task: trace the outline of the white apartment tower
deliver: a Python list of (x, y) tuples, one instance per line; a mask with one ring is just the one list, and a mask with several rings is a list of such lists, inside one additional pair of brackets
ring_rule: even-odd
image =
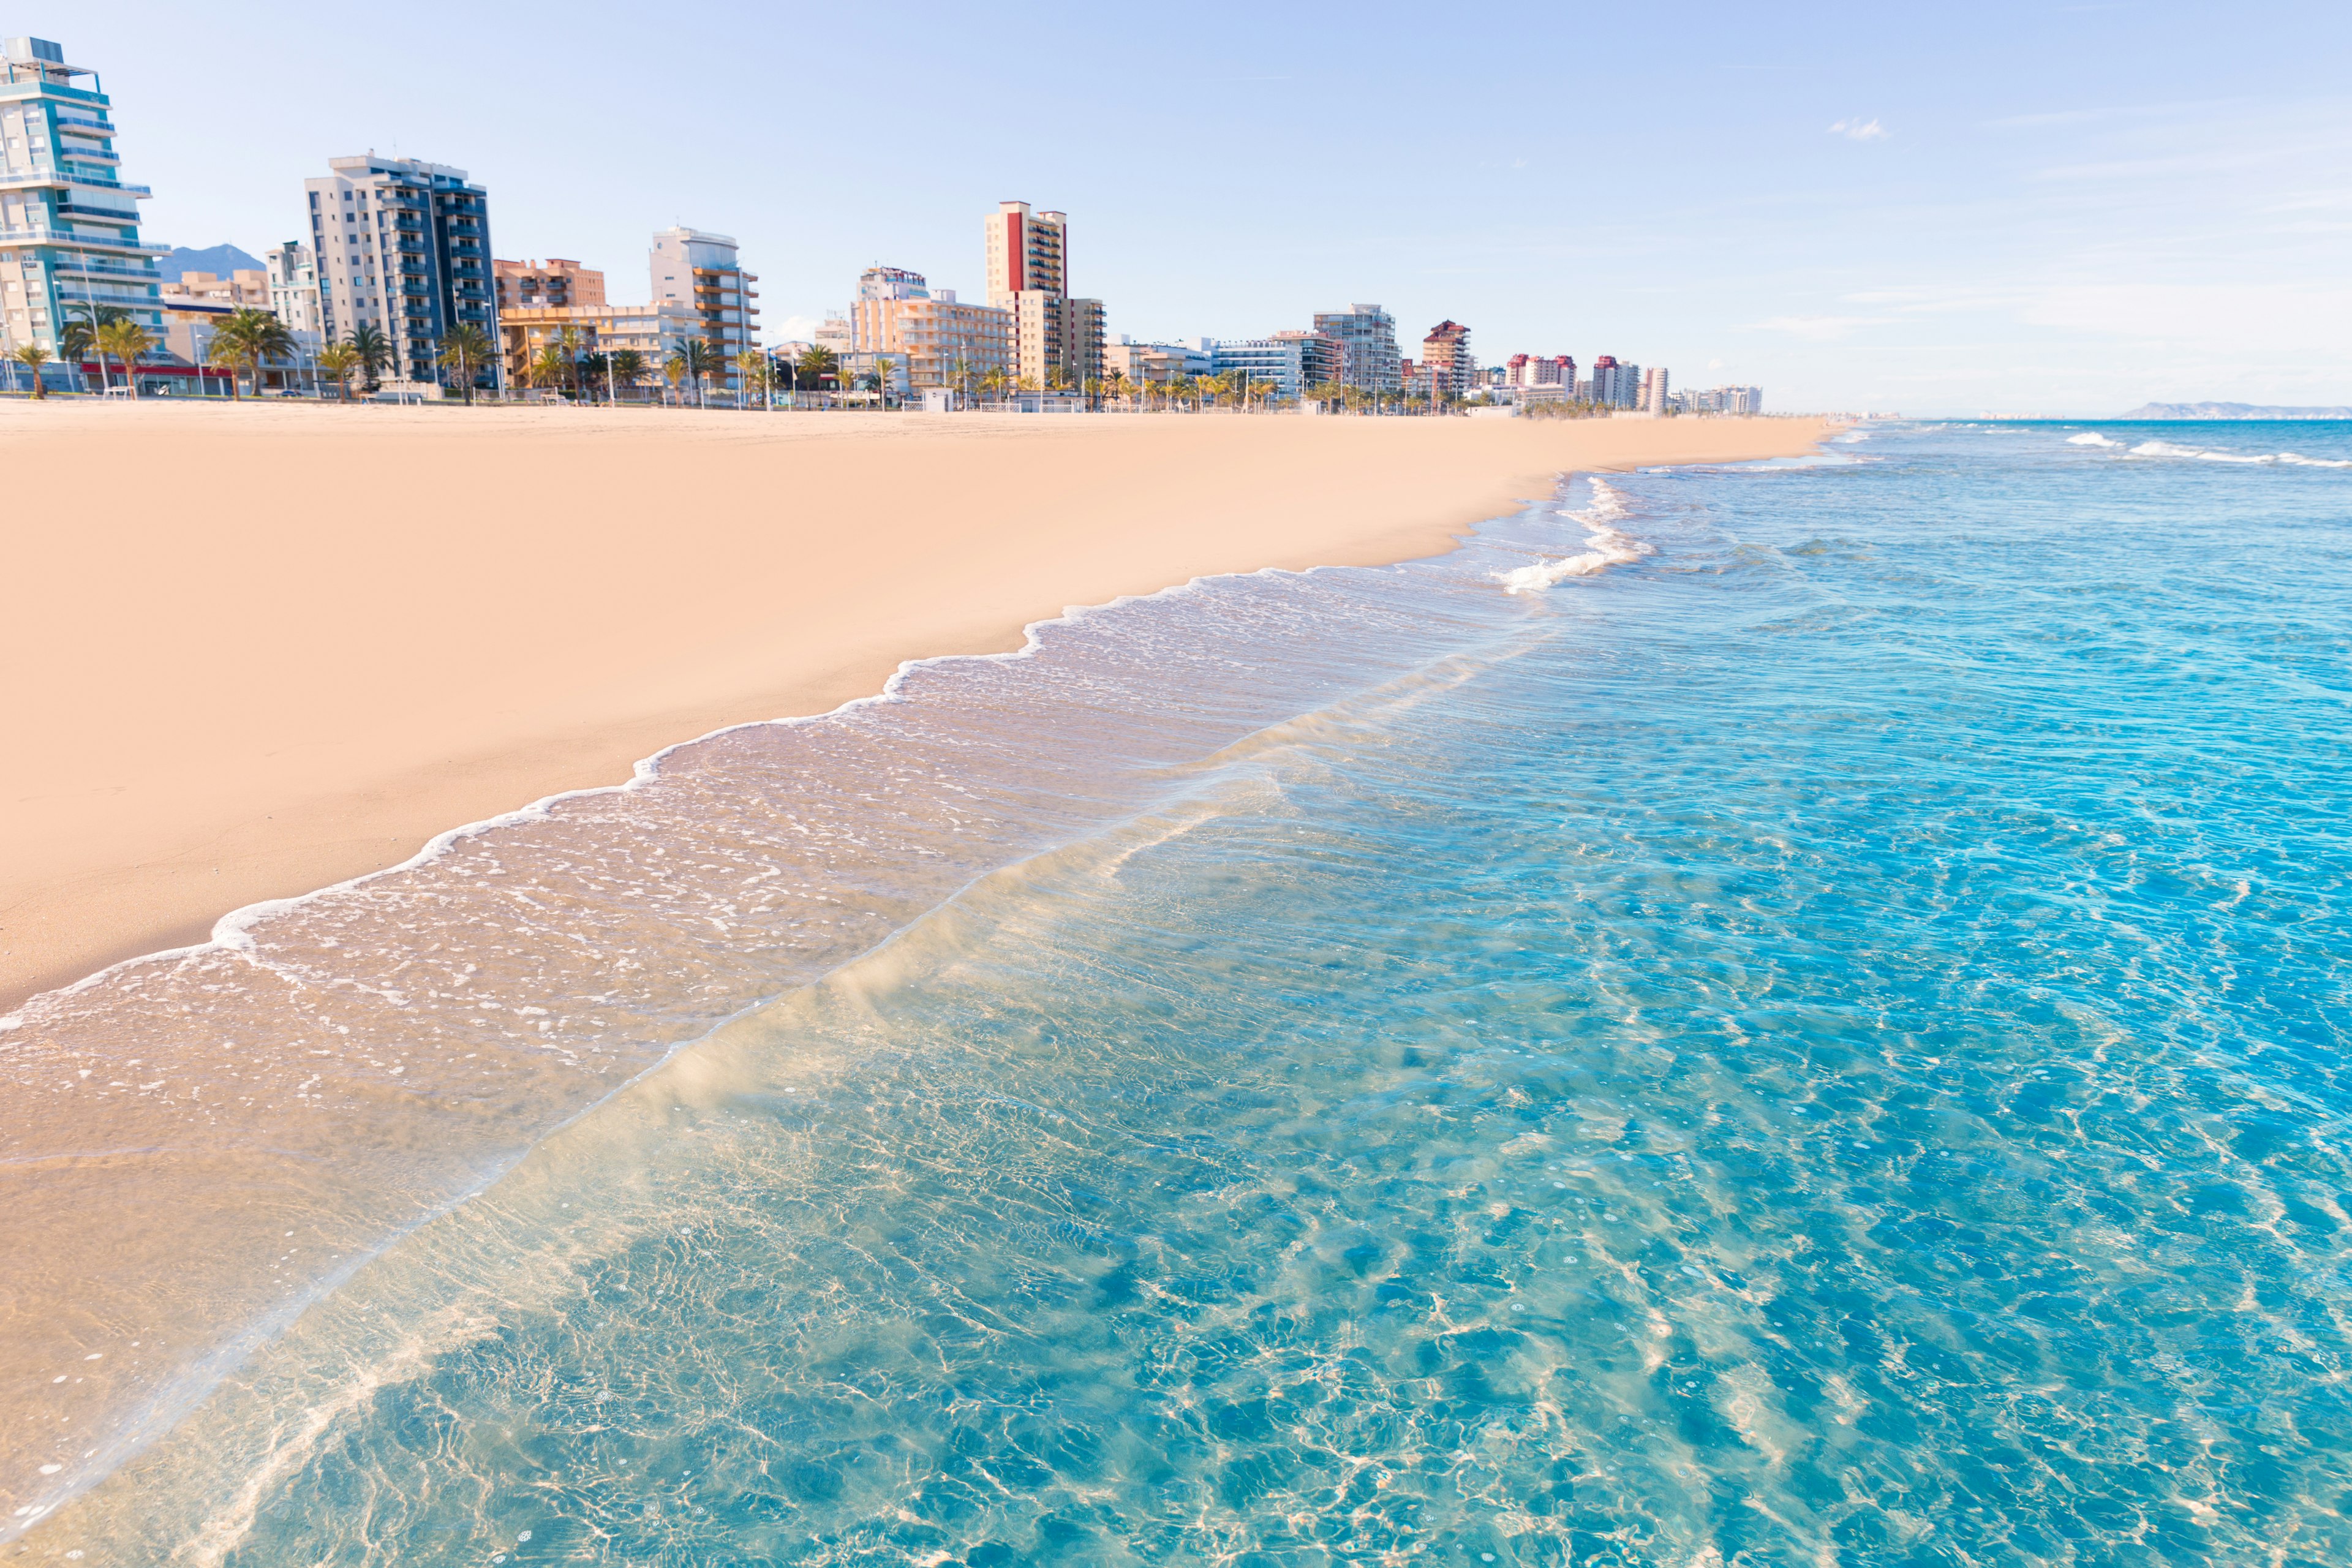
[[(687, 227), (677, 227), (656, 234), (649, 257), (653, 301), (688, 305), (702, 319), (704, 341), (726, 362), (752, 349), (757, 341), (757, 292), (749, 286), (759, 279), (740, 268), (737, 242), (730, 237)], [(722, 371), (725, 384), (732, 385), (739, 375), (730, 363)]]
[(1067, 288), (1067, 216), (1058, 211), (1034, 211), (1026, 202), (1006, 201), (983, 220), (988, 304), (1013, 313), (1015, 374), (1041, 389), (1063, 381), (1075, 385), (1103, 375), (1106, 318), (1101, 300), (1071, 298)]

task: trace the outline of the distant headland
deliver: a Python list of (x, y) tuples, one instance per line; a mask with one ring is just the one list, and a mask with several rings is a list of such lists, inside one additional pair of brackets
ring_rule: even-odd
[(2317, 406), (2259, 405), (2231, 402), (2169, 403), (2150, 402), (2116, 417), (2122, 420), (2331, 420), (2352, 419), (2352, 405)]

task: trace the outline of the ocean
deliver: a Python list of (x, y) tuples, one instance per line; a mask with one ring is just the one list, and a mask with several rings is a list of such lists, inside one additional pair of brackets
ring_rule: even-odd
[(456, 833), (402, 870), (234, 919), (217, 945), (127, 965), (29, 1005), (1, 1029), (0, 1552), (10, 1562), (137, 1565), (1218, 1563), (1874, 1564), (2324, 1563), (2352, 1561), (2352, 424), (1879, 424), (1799, 460), (1584, 478), (1430, 562), (1212, 579), (1038, 626), (1022, 655), (911, 665), (885, 700), (678, 747), (633, 780)]

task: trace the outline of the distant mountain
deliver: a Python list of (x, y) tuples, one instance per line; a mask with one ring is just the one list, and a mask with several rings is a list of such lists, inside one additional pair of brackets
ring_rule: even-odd
[(222, 244), (200, 250), (178, 247), (158, 263), (158, 275), (165, 280), (175, 280), (187, 271), (200, 271), (224, 277), (240, 269), (263, 270), (263, 262), (233, 245)]
[(2184, 404), (2150, 402), (2116, 417), (2122, 420), (2335, 420), (2352, 419), (2352, 406), (2258, 405), (2230, 402), (2209, 402)]

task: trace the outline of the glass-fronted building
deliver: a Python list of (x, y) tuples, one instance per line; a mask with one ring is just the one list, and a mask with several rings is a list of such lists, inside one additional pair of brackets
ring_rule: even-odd
[[(21, 37), (0, 40), (0, 353), (34, 343), (58, 356), (60, 334), (70, 320), (98, 321), (118, 309), (161, 339), (163, 325), (156, 259), (169, 248), (142, 243), (138, 203), (151, 195), (147, 187), (121, 182), (110, 103), (94, 71), (68, 63), (60, 47), (47, 40)], [(70, 377), (72, 368), (61, 365), (53, 374)]]

